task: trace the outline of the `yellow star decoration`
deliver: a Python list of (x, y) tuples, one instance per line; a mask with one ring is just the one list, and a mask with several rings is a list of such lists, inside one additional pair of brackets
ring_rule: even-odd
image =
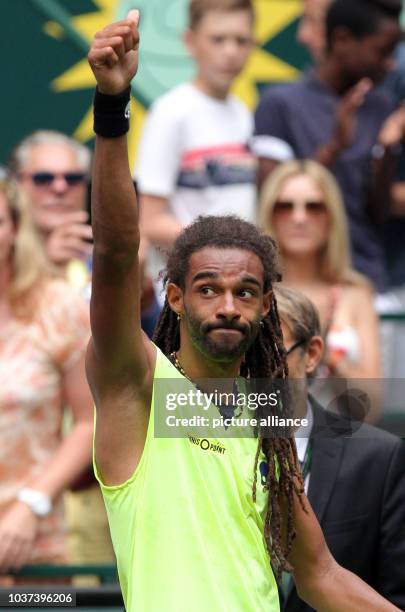
[[(256, 82), (292, 80), (296, 78), (298, 74), (296, 69), (262, 49), (262, 46), (286, 27), (302, 13), (302, 0), (255, 0), (256, 18), (255, 23), (255, 34), (257, 45), (245, 69), (235, 83), (233, 90), (251, 109), (255, 108), (257, 101)], [(83, 38), (90, 44), (96, 32), (115, 19), (117, 0), (94, 0), (95, 5), (99, 7), (99, 11), (80, 15), (72, 17), (72, 25)], [(89, 88), (95, 86), (95, 80), (85, 57), (51, 83), (51, 87), (58, 92)], [(131, 123), (131, 129), (129, 135), (129, 155), (131, 167), (133, 167), (146, 110), (138, 101), (131, 99), (131, 115), (136, 118)], [(84, 143), (93, 137), (93, 129), (92, 108), (89, 109), (77, 127), (73, 136)], [(47, 22), (44, 26), (44, 31), (49, 35), (60, 40), (64, 35), (62, 28), (54, 22)]]
[[(72, 17), (72, 25), (83, 38), (90, 44), (96, 32), (115, 19), (116, 0), (94, 0), (95, 5), (101, 9), (97, 12), (88, 13)], [(54, 91), (58, 92), (95, 87), (95, 80), (86, 58), (79, 62), (53, 81), (51, 85)], [(135, 157), (136, 147), (138, 143), (145, 114), (145, 108), (132, 97), (131, 102), (131, 116), (136, 117), (131, 123), (130, 132), (128, 136), (129, 150), (129, 158), (132, 166)], [(84, 143), (94, 137), (92, 107), (90, 107), (74, 132), (73, 137)], [(48, 22), (44, 28), (46, 33), (59, 39), (63, 34), (59, 25), (53, 22)]]
[(302, 14), (302, 0), (255, 0), (255, 36), (257, 45), (250, 58), (243, 72), (236, 81), (232, 91), (245, 102), (251, 110), (257, 106), (258, 96), (256, 82), (287, 81), (295, 80), (299, 73), (296, 69), (262, 49), (262, 46), (277, 35), (293, 21)]

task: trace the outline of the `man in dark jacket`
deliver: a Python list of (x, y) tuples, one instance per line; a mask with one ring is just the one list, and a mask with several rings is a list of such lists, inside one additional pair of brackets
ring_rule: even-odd
[[(308, 497), (323, 530), (328, 546), (338, 563), (355, 573), (400, 609), (405, 610), (405, 444), (401, 439), (369, 425), (351, 422), (344, 413), (346, 405), (342, 403), (336, 414), (327, 411), (309, 394), (301, 394), (302, 404), (297, 410), (310, 421), (306, 432), (296, 432), (298, 455), (303, 468)], [(282, 323), (285, 344), (288, 354), (289, 373), (291, 378), (300, 379), (300, 387), (306, 389), (322, 355), (323, 347), (317, 313), (309, 300), (297, 292), (281, 288), (277, 293), (278, 308)], [(282, 610), (286, 612), (307, 612), (312, 609), (299, 598), (292, 579), (286, 579), (284, 583)]]

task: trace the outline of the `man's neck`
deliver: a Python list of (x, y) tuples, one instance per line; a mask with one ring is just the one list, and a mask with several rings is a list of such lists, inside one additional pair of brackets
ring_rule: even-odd
[(186, 342), (182, 342), (180, 348), (177, 352), (177, 358), (187, 377), (194, 381), (200, 379), (214, 379), (225, 378), (234, 379), (239, 375), (242, 358), (237, 359), (231, 362), (220, 362), (214, 361), (204, 355), (199, 351), (190, 343)]
[(305, 418), (308, 410), (308, 400), (307, 385), (302, 380), (302, 384), (300, 384), (301, 381), (294, 382), (294, 379), (290, 379), (290, 384), (295, 385), (293, 384), (299, 385), (299, 391), (297, 394), (297, 398), (294, 403), (294, 418), (301, 420)]
[(324, 85), (336, 95), (342, 95), (355, 84), (347, 75), (343, 73), (341, 68), (334, 58), (328, 57), (315, 69), (315, 73), (320, 82)]
[(229, 90), (220, 89), (216, 87), (212, 84), (208, 82), (200, 76), (197, 76), (192, 83), (196, 88), (204, 94), (218, 101), (225, 101), (229, 94)]
[(283, 266), (284, 270), (283, 279), (286, 285), (299, 285), (319, 282), (321, 280), (320, 273), (321, 262), (319, 257), (315, 255), (302, 256), (301, 254), (294, 256), (283, 254)]

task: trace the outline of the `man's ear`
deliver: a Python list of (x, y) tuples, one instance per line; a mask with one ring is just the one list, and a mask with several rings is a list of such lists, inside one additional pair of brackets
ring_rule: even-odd
[(188, 52), (191, 57), (194, 57), (194, 32), (190, 29), (188, 29), (184, 31), (182, 38), (183, 38), (183, 42)]
[(307, 375), (313, 374), (320, 362), (322, 358), (324, 350), (324, 342), (321, 336), (313, 336), (306, 350), (306, 361), (305, 370)]
[(264, 294), (263, 298), (263, 302), (262, 317), (263, 317), (267, 316), (269, 312), (274, 298), (274, 294), (272, 290), (269, 290), (268, 292)]
[(178, 315), (182, 315), (184, 311), (183, 296), (183, 292), (180, 287), (173, 283), (169, 283), (166, 288), (166, 292), (168, 303), (171, 309)]

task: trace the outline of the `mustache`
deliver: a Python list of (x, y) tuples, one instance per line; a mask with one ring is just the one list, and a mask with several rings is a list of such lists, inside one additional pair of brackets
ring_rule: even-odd
[(235, 330), (240, 332), (245, 335), (249, 332), (249, 326), (231, 322), (224, 321), (224, 322), (214, 324), (214, 323), (210, 324), (206, 324), (202, 326), (202, 331), (206, 333), (212, 330), (218, 329), (222, 329)]

